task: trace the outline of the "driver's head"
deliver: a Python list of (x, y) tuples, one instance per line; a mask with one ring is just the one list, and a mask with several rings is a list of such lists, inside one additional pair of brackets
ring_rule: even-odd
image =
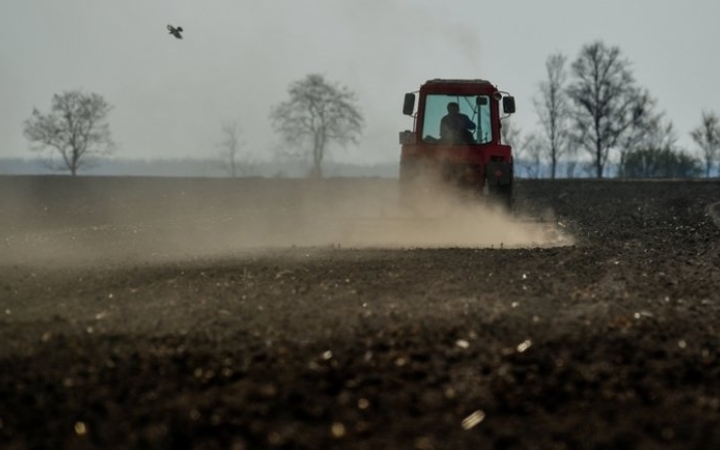
[(454, 102), (449, 102), (447, 105), (447, 109), (449, 113), (458, 113), (459, 111), (459, 107), (458, 103)]

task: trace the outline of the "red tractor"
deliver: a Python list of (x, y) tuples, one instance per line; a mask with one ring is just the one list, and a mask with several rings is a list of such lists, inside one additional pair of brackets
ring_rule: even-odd
[(480, 197), (488, 197), (509, 208), (512, 203), (513, 171), (513, 159), (511, 146), (501, 143), (501, 120), (515, 112), (514, 98), (485, 80), (433, 79), (421, 85), (416, 110), (416, 92), (405, 94), (403, 114), (415, 117), (413, 131), (408, 130), (400, 132), (401, 155), (400, 172), (401, 194), (404, 199), (423, 197), (423, 191), (428, 189), (428, 176), (441, 180), (444, 185), (458, 187), (464, 192)]

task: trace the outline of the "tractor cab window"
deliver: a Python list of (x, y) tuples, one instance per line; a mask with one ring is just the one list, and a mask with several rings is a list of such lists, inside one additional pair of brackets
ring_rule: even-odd
[(433, 143), (470, 144), (484, 144), (489, 143), (493, 140), (491, 122), (490, 97), (486, 95), (479, 96), (475, 95), (460, 96), (456, 95), (433, 94), (426, 97), (425, 112), (422, 127), (423, 141)]

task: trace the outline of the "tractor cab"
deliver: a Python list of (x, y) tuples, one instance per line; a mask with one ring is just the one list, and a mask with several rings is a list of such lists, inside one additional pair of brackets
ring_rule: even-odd
[(512, 148), (501, 142), (501, 120), (516, 111), (514, 98), (485, 80), (458, 80), (436, 79), (425, 82), (416, 92), (406, 94), (403, 103), (403, 113), (414, 118), (413, 129), (400, 132), (401, 155), (400, 174), (401, 182), (416, 178), (418, 172), (439, 171), (444, 180), (480, 191), (501, 196), (508, 203), (512, 188)]
[(500, 122), (502, 118), (515, 112), (514, 97), (504, 94), (486, 80), (444, 80), (436, 79), (427, 82), (421, 86), (416, 110), (416, 92), (404, 94), (403, 114), (414, 117), (414, 128), (412, 132), (407, 131), (401, 132), (401, 144), (410, 144), (418, 141), (433, 144), (448, 144), (441, 139), (441, 121), (448, 113), (448, 105), (452, 103), (459, 107), (459, 113), (468, 117), (474, 125), (473, 138), (469, 145), (500, 144)]

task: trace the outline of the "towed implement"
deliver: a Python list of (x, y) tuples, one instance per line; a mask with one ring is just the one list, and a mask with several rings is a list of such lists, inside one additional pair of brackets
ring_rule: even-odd
[(400, 131), (399, 138), (401, 146), (400, 173), (401, 198), (406, 202), (423, 198), (438, 180), (445, 187), (457, 188), (463, 193), (479, 198), (487, 198), (511, 209), (512, 203), (513, 179), (513, 158), (511, 146), (501, 143), (501, 120), (515, 112), (514, 98), (485, 80), (433, 79), (422, 84), (419, 90), (405, 95), (402, 113), (414, 118), (413, 130)]

